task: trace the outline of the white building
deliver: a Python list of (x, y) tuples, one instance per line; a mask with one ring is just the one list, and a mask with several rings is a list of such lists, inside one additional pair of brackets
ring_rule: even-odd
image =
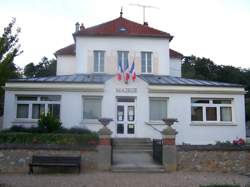
[[(112, 137), (140, 137), (161, 138), (160, 131), (165, 127), (161, 118), (176, 118), (180, 121), (174, 125), (178, 132), (176, 140), (178, 144), (186, 143), (195, 144), (207, 144), (219, 141), (231, 141), (237, 138), (245, 138), (245, 128), (244, 87), (240, 85), (181, 78), (181, 54), (169, 48), (169, 44), (173, 37), (168, 33), (149, 27), (146, 23), (142, 25), (126, 19), (121, 16), (116, 19), (87, 29), (82, 25), (76, 24), (76, 31), (73, 35), (75, 43), (59, 50), (55, 54), (57, 58), (57, 77), (31, 78), (12, 80), (6, 83), (5, 92), (4, 129), (14, 125), (22, 125), (26, 126), (35, 125), (41, 113), (49, 111), (60, 119), (64, 127), (78, 126), (92, 130), (97, 131), (101, 126), (97, 119), (101, 117), (107, 117), (115, 119), (109, 126), (113, 133)], [(127, 81), (117, 79), (119, 63), (123, 69), (128, 65), (130, 69), (134, 61), (137, 78), (133, 82), (131, 78)]]

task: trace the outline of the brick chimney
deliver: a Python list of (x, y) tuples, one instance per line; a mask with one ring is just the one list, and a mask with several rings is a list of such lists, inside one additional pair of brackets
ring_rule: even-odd
[(78, 32), (80, 29), (80, 24), (77, 22), (75, 25), (75, 32)]
[(84, 30), (85, 28), (83, 23), (81, 23), (80, 30)]

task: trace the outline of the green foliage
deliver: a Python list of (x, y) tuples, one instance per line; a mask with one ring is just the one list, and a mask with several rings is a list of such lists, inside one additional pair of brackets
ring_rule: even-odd
[(48, 113), (47, 114), (43, 113), (40, 117), (40, 118), (38, 122), (38, 128), (43, 132), (54, 132), (60, 129), (62, 124), (61, 123), (57, 118), (55, 118), (52, 114)]
[[(34, 133), (42, 133), (45, 132), (38, 127), (29, 127), (29, 128), (17, 125), (15, 125), (10, 128), (5, 130), (0, 131), (3, 132), (17, 132)], [(76, 127), (68, 128), (70, 129), (66, 128), (61, 127), (61, 128), (55, 131), (55, 133), (62, 134), (60, 133), (73, 134), (90, 134), (94, 132), (89, 131), (91, 130)]]
[(68, 145), (92, 145), (97, 143), (98, 142), (98, 138), (97, 134), (93, 133), (79, 134), (51, 133), (34, 133), (14, 132), (1, 132), (0, 135), (0, 144), (47, 144)]
[(227, 146), (234, 145), (229, 141), (222, 142), (220, 141), (216, 141), (216, 145), (221, 146)]
[(10, 23), (9, 23), (7, 27), (5, 27), (3, 33), (0, 37), (0, 116), (2, 115), (3, 111), (4, 91), (2, 87), (3, 86), (4, 86), (7, 80), (13, 78), (17, 78), (21, 76), (21, 75), (18, 68), (14, 63), (14, 58), (22, 53), (20, 49), (20, 44), (18, 44), (18, 40), (19, 40), (18, 36), (20, 32), (20, 28), (17, 28), (15, 33), (13, 33), (13, 28), (15, 25), (16, 20), (14, 17)]
[(80, 128), (74, 127), (73, 127), (69, 129), (65, 128), (61, 128), (57, 131), (55, 132), (60, 133), (64, 133), (79, 134), (84, 134), (93, 133), (87, 129)]
[(231, 83), (235, 83), (244, 85), (246, 90), (248, 91), (246, 95), (246, 118), (248, 122), (250, 119), (250, 100), (249, 102), (250, 96), (250, 69), (244, 69), (231, 66), (219, 65), (214, 64), (210, 59), (197, 57), (195, 56), (191, 56), (189, 57), (185, 57), (184, 60), (182, 67), (182, 74), (184, 78), (189, 78), (205, 80), (223, 82)]
[(24, 75), (29, 78), (34, 77), (38, 77), (55, 76), (56, 74), (56, 60), (54, 59), (49, 60), (47, 57), (43, 57), (39, 63), (40, 64), (35, 65), (33, 62), (28, 64), (24, 67)]

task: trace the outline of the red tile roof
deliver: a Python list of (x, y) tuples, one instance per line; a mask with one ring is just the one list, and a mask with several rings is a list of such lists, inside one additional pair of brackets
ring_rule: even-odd
[(146, 25), (143, 25), (129, 20), (122, 17), (119, 17), (119, 18), (112, 20), (108, 22), (91, 27), (85, 29), (81, 29), (77, 32), (72, 35), (77, 36), (124, 36), (129, 37), (127, 36), (146, 37), (152, 37), (167, 38), (171, 41), (173, 37), (169, 33), (158, 30), (153, 28)]
[(183, 54), (180, 53), (172, 49), (170, 49), (169, 48), (170, 58), (174, 58), (181, 59), (183, 58)]
[[(55, 53), (56, 57), (58, 55), (75, 55), (75, 44), (72, 44), (56, 51)], [(180, 53), (172, 49), (170, 49), (170, 58), (183, 58), (183, 55)]]
[(71, 44), (71, 45), (65, 47), (58, 50), (54, 53), (56, 56), (59, 55), (75, 55), (75, 44)]

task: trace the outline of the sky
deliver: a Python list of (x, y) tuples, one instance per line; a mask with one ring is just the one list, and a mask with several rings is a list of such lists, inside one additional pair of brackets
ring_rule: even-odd
[(72, 35), (75, 29), (75, 22), (83, 23), (85, 27), (93, 26), (119, 17), (120, 8), (123, 7), (123, 17), (139, 23), (143, 23), (142, 8), (130, 4), (140, 4), (153, 6), (157, 8), (146, 9), (146, 20), (149, 24), (149, 26), (169, 33), (175, 37), (170, 43), (170, 47), (180, 52), (186, 56), (193, 55), (201, 57), (209, 58), (217, 64), (230, 65), (245, 68), (250, 68), (250, 0), (104, 0), (21, 0), (0, 0), (0, 34), (3, 34), (3, 29), (11, 21), (12, 17), (16, 17), (16, 25), (21, 27), (20, 40), (21, 48), (24, 52), (14, 60), (20, 68), (33, 61), (36, 65), (44, 55), (49, 58), (55, 58), (54, 53), (57, 50), (74, 42)]

